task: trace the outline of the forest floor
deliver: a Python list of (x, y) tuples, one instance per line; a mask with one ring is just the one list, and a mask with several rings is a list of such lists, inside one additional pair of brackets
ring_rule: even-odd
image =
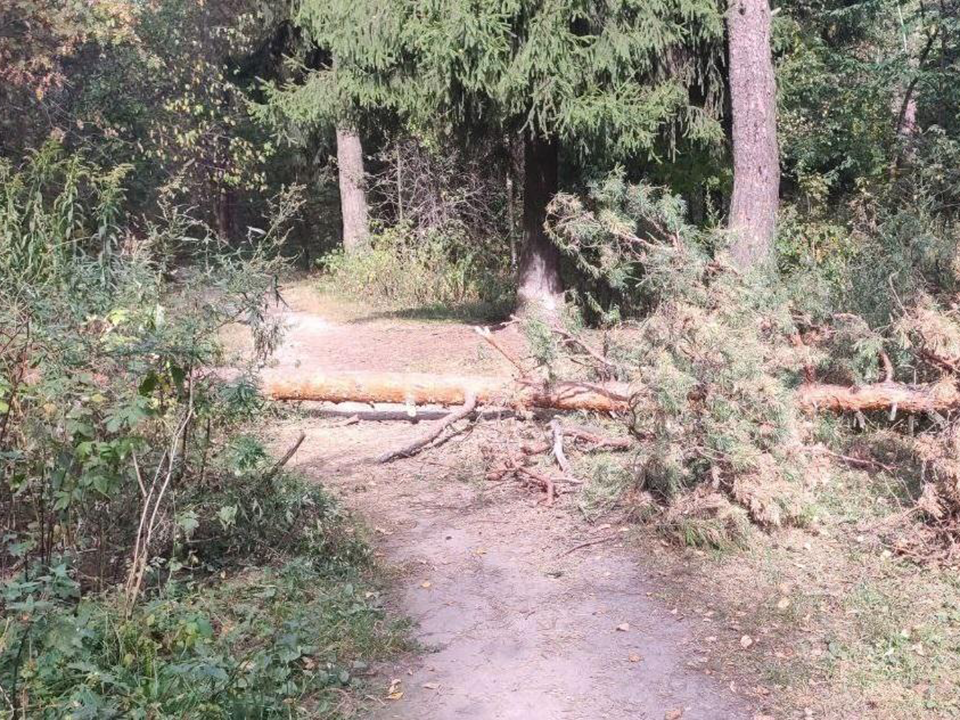
[[(290, 464), (334, 493), (365, 522), (382, 567), (388, 571), (392, 611), (412, 619), (421, 651), (379, 669), (370, 696), (376, 720), (469, 718), (715, 720), (954, 717), (958, 709), (951, 687), (959, 675), (960, 589), (949, 577), (895, 562), (856, 518), (875, 524), (878, 506), (863, 473), (822, 477), (825, 501), (811, 527), (758, 535), (751, 548), (723, 553), (676, 547), (631, 519), (616, 493), (593, 482), (547, 506), (540, 492), (513, 481), (487, 481), (485, 457), (510, 443), (543, 436), (544, 419), (479, 419), (440, 447), (382, 466), (375, 457), (418, 436), (422, 430), (410, 422), (349, 422), (290, 405), (269, 431), (272, 444), (281, 452), (303, 432), (307, 437)], [(510, 366), (462, 322), (419, 319), (409, 313), (371, 312), (318, 293), (310, 282), (286, 287), (288, 331), (271, 373), (319, 370), (379, 370), (510, 375)], [(498, 341), (521, 354), (525, 340), (513, 326), (497, 332)], [(584, 477), (603, 476), (591, 459), (576, 458), (575, 471)]]
[[(625, 524), (585, 524), (567, 496), (548, 508), (539, 493), (512, 482), (487, 483), (480, 448), (502, 440), (505, 431), (526, 431), (518, 420), (481, 421), (439, 448), (385, 465), (376, 464), (375, 456), (420, 434), (411, 422), (344, 424), (342, 419), (314, 417), (307, 410), (282, 420), (273, 430), (276, 448), (287, 447), (303, 431), (307, 436), (290, 465), (322, 483), (365, 521), (383, 566), (390, 569), (394, 610), (412, 619), (422, 652), (383, 669), (375, 718), (578, 719), (621, 718), (752, 719), (755, 702), (737, 684), (735, 662), (710, 664), (701, 651), (697, 628), (657, 596), (658, 578), (638, 562), (632, 533)], [(272, 372), (323, 370), (387, 370), (510, 375), (510, 367), (465, 324), (358, 315), (354, 309), (314, 294), (310, 287), (294, 286), (283, 295), (290, 306), (286, 339)], [(520, 350), (524, 339), (509, 327), (497, 335), (504, 344)], [(569, 552), (575, 545), (599, 538), (605, 541)]]

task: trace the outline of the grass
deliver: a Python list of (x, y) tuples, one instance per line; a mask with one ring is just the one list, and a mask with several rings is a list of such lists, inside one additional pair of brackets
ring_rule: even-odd
[[(696, 608), (709, 606), (720, 615), (732, 619), (719, 643), (705, 645), (703, 650), (728, 667), (728, 675), (776, 717), (809, 717), (829, 719), (862, 718), (960, 718), (960, 582), (955, 569), (917, 563), (890, 553), (883, 541), (891, 520), (899, 515), (902, 481), (834, 467), (821, 467), (809, 478), (816, 504), (810, 527), (752, 534), (748, 547), (720, 552), (647, 543), (654, 550), (652, 564), (664, 573), (667, 599), (696, 615)], [(746, 650), (738, 644), (742, 632), (760, 640)], [(683, 572), (683, 582), (671, 581)]]

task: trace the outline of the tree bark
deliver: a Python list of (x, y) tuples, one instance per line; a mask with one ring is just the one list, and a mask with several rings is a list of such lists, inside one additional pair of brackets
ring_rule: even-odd
[(336, 130), (339, 185), (341, 204), (343, 244), (344, 250), (349, 253), (364, 249), (369, 245), (368, 206), (366, 194), (363, 158), (361, 141), (357, 131), (342, 124)]
[(338, 373), (316, 373), (300, 377), (267, 377), (264, 384), (265, 392), (276, 400), (306, 400), (340, 402), (349, 401), (374, 403), (462, 405), (471, 394), (479, 404), (497, 403), (510, 406), (550, 408), (568, 410), (617, 411), (627, 409), (628, 391), (626, 384), (609, 383), (601, 384), (574, 382), (560, 382), (550, 383), (513, 381), (509, 378), (469, 376), (441, 376), (415, 373), (363, 372), (342, 372)]
[[(546, 383), (535, 381), (517, 381), (501, 377), (465, 376), (443, 376), (415, 373), (367, 372), (319, 373), (300, 376), (267, 376), (264, 382), (265, 392), (275, 400), (303, 400), (312, 401), (403, 404), (410, 406), (429, 404), (447, 406), (462, 405), (472, 396), (480, 406), (494, 404), (518, 408), (548, 408), (571, 411), (624, 412), (630, 409), (630, 387), (625, 383), (596, 383), (565, 381)], [(945, 380), (938, 383), (914, 384), (886, 382), (857, 386), (849, 386), (807, 383), (797, 388), (795, 397), (798, 408), (806, 412), (869, 412), (895, 410), (906, 413), (943, 412), (960, 408), (960, 389), (953, 381)]]
[(887, 382), (851, 387), (834, 385), (806, 384), (797, 389), (798, 406), (807, 412), (828, 411), (841, 413), (846, 412), (862, 412), (895, 410), (907, 413), (943, 412), (960, 407), (960, 391), (953, 382), (946, 381), (940, 383), (915, 385)]
[(779, 159), (776, 131), (776, 91), (771, 46), (771, 11), (767, 0), (730, 0), (727, 14), (734, 170), (734, 185), (728, 225), (734, 236), (730, 249), (731, 259), (738, 268), (747, 270), (772, 261), (780, 178)]
[(558, 144), (556, 140), (532, 137), (526, 135), (524, 147), (523, 229), (524, 246), (521, 253), (519, 273), (518, 300), (519, 309), (522, 313), (556, 315), (562, 306), (563, 290), (560, 275), (560, 252), (548, 237), (544, 227), (547, 205), (556, 193), (558, 184)]

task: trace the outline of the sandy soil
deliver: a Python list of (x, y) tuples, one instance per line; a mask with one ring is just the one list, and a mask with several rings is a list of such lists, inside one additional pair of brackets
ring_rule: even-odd
[[(384, 566), (397, 569), (391, 584), (394, 608), (415, 620), (415, 637), (425, 650), (383, 670), (375, 719), (474, 719), (589, 720), (602, 718), (720, 720), (761, 717), (739, 686), (728, 679), (736, 676), (736, 658), (707, 657), (701, 650), (700, 628), (659, 599), (656, 576), (646, 569), (627, 527), (584, 524), (567, 495), (550, 508), (537, 493), (514, 482), (486, 482), (481, 451), (505, 443), (505, 432), (538, 432), (533, 423), (482, 421), (435, 450), (384, 466), (375, 464), (374, 456), (422, 432), (408, 423), (344, 422), (305, 415), (279, 423), (273, 430), (275, 445), (285, 447), (303, 430), (307, 438), (291, 463), (332, 490), (371, 527)], [(467, 325), (382, 318), (370, 321), (338, 319), (300, 290), (291, 298), (290, 330), (273, 372), (316, 369), (379, 369), (448, 372), (509, 372)], [(508, 327), (500, 339), (521, 348), (522, 339)], [(591, 539), (603, 541), (573, 550)]]

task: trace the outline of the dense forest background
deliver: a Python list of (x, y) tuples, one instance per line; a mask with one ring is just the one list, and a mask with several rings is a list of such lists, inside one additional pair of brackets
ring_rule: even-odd
[[(903, 480), (906, 523), (889, 547), (921, 562), (954, 563), (960, 538), (960, 431), (955, 423), (960, 365), (960, 4), (949, 0), (731, 0), (729, 6), (706, 0), (424, 0), (221, 0), (7, 0), (0, 9), (0, 575), (0, 717), (60, 716), (69, 706), (85, 717), (288, 717), (306, 697), (317, 714), (332, 712), (359, 663), (403, 644), (367, 584), (368, 554), (340, 510), (320, 489), (286, 472), (248, 432), (270, 409), (256, 382), (283, 329), (274, 308), (281, 279), (296, 271), (317, 272), (323, 286), (393, 311), (475, 319), (525, 318), (538, 363), (549, 372), (564, 354), (577, 356), (585, 378), (633, 383), (628, 425), (637, 445), (630, 476), (641, 507), (674, 539), (704, 547), (736, 546), (750, 529), (809, 524), (813, 515), (803, 481), (807, 446), (825, 442), (837, 458), (890, 471)], [(223, 328), (247, 325), (254, 351), (239, 355), (220, 340)], [(215, 632), (210, 620), (228, 605), (232, 632)], [(604, 333), (602, 358), (577, 336)], [(265, 595), (251, 568), (272, 578), (274, 594)], [(310, 659), (318, 637), (328, 638), (323, 661)]]

